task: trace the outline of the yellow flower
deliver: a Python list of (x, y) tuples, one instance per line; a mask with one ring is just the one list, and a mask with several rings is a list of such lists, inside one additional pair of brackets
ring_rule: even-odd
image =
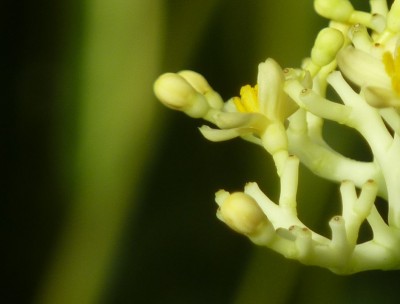
[(263, 136), (268, 126), (272, 124), (282, 124), (298, 107), (287, 94), (283, 90), (285, 79), (284, 73), (279, 65), (273, 59), (269, 58), (259, 65), (257, 83), (254, 87), (247, 85), (243, 86), (240, 91), (240, 97), (235, 97), (231, 99), (226, 103), (224, 112), (216, 113), (214, 117), (214, 122), (221, 129), (214, 129), (207, 126), (200, 127), (200, 130), (205, 137), (212, 141), (218, 141), (230, 139), (239, 136), (246, 136), (248, 140), (256, 141)]

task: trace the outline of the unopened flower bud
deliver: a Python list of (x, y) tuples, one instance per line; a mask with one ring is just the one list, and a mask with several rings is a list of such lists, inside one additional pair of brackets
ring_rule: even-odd
[(319, 66), (324, 66), (328, 64), (334, 60), (338, 52), (344, 43), (344, 39), (342, 34), (339, 30), (332, 28), (325, 28), (319, 32), (314, 45), (311, 52), (311, 58), (314, 63)]
[(165, 73), (156, 80), (154, 84), (154, 92), (158, 99), (165, 105), (170, 108), (184, 112), (188, 115), (195, 118), (200, 118), (205, 116), (209, 110), (209, 106), (205, 97), (193, 88), (191, 84), (180, 75), (173, 73)]
[(354, 11), (354, 9), (349, 0), (314, 0), (314, 7), (318, 14), (328, 19), (344, 22), (348, 21)]
[(205, 78), (200, 74), (196, 72), (189, 70), (186, 70), (178, 72), (178, 76), (179, 75), (183, 78), (197, 91), (202, 94), (204, 94), (212, 90), (212, 89)]
[(200, 74), (196, 72), (189, 70), (185, 70), (177, 73), (184, 78), (193, 88), (205, 97), (210, 107), (216, 109), (220, 109), (224, 106), (224, 102), (220, 95), (215, 91), (212, 88), (208, 83), (206, 79)]
[[(217, 213), (218, 218), (225, 222), (229, 227), (238, 232), (250, 236), (257, 234), (264, 225), (268, 223), (268, 219), (256, 202), (251, 196), (241, 192), (236, 192), (226, 197), (221, 203)], [(226, 195), (226, 192), (220, 195)]]

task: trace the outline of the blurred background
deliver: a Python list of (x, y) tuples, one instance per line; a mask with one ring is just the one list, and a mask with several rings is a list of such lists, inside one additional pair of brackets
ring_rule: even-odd
[[(269, 156), (259, 148), (238, 140), (221, 143), (208, 143), (196, 129), (203, 123), (164, 108), (153, 96), (152, 83), (162, 72), (192, 69), (203, 74), (224, 99), (237, 95), (242, 84), (255, 84), (258, 63), (271, 56), (283, 66), (299, 66), (302, 59), (308, 55), (317, 32), (328, 23), (313, 12), (312, 1), (170, 0), (123, 0), (39, 1), (6, 1), (2, 3), (4, 31), (3, 63), (4, 79), (3, 118), (5, 151), (3, 160), (5, 171), (2, 220), (4, 239), (3, 303), (341, 303), (396, 303), (399, 272), (369, 272), (346, 277), (337, 276), (323, 269), (302, 266), (263, 248), (256, 248), (246, 238), (231, 231), (215, 218), (214, 193), (221, 188), (231, 191), (240, 190), (247, 181), (257, 181), (266, 194), (275, 199), (280, 195), (275, 170)], [(302, 167), (300, 179), (299, 212), (305, 224), (329, 236), (327, 221), (340, 210), (338, 187), (319, 179)], [(329, 143), (344, 154), (360, 159), (369, 159), (364, 143), (353, 133), (327, 123), (325, 131)]]

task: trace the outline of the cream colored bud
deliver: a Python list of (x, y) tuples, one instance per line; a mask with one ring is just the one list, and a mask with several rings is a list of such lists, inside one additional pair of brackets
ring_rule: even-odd
[(345, 22), (349, 20), (354, 10), (353, 6), (351, 5), (350, 1), (346, 0), (314, 0), (314, 7), (318, 14), (328, 19), (334, 20), (336, 21)]
[(173, 73), (165, 73), (156, 80), (154, 84), (154, 92), (158, 99), (165, 105), (170, 108), (184, 112), (188, 115), (195, 118), (200, 118), (205, 116), (209, 110), (209, 106), (205, 97), (193, 88), (191, 84), (180, 75)]
[(224, 102), (220, 95), (215, 91), (212, 88), (208, 83), (206, 79), (200, 74), (196, 72), (189, 70), (185, 70), (177, 73), (184, 78), (194, 89), (203, 95), (206, 99), (211, 108), (220, 109), (224, 106)]
[(334, 60), (338, 52), (343, 45), (344, 41), (344, 38), (342, 34), (339, 30), (332, 28), (325, 28), (319, 32), (314, 45), (311, 52), (311, 58), (314, 63), (319, 66), (324, 66), (328, 64)]
[(178, 76), (179, 75), (183, 78), (197, 91), (202, 94), (204, 94), (212, 90), (211, 86), (208, 83), (204, 77), (200, 74), (196, 72), (189, 70), (186, 70), (178, 72)]
[(237, 192), (230, 195), (221, 203), (217, 213), (217, 217), (227, 224), (231, 228), (239, 233), (251, 236), (257, 234), (265, 224), (268, 224), (268, 219), (256, 202), (251, 196), (241, 192)]
[(195, 90), (185, 79), (178, 75), (174, 73), (165, 73), (156, 80), (154, 84), (154, 91), (158, 99), (164, 104), (169, 107), (174, 109), (181, 110), (189, 106), (191, 100), (194, 96), (198, 94)]

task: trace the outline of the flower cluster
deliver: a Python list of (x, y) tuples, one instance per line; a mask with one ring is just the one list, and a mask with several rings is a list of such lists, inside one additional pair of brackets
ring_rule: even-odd
[[(155, 93), (162, 103), (173, 109), (179, 110), (194, 118), (202, 118), (216, 127), (202, 126), (200, 130), (203, 136), (212, 141), (222, 141), (239, 137), (263, 147), (273, 158), (280, 181), (280, 194), (278, 202), (274, 202), (263, 193), (255, 183), (248, 183), (242, 192), (231, 193), (221, 190), (216, 193), (216, 201), (218, 205), (217, 217), (237, 232), (245, 235), (256, 244), (268, 247), (291, 259), (295, 259), (305, 264), (325, 267), (336, 273), (347, 274), (374, 269), (400, 269), (400, 21), (400, 0), (395, 0), (389, 8), (386, 0), (370, 0), (370, 12), (356, 11), (349, 0), (314, 0), (314, 7), (318, 14), (330, 20), (329, 26), (319, 32), (309, 58), (305, 59), (300, 68), (282, 68), (271, 57), (258, 66), (257, 86), (246, 85), (240, 89), (240, 96), (224, 102), (200, 74), (190, 71), (163, 74), (157, 79), (154, 86)], [(342, 202), (342, 214), (335, 216), (330, 220), (331, 235), (328, 239), (305, 226), (298, 217), (296, 195), (300, 162), (320, 177), (339, 183)], [(322, 136), (323, 120), (330, 120), (355, 129), (367, 142), (373, 154), (373, 160), (369, 162), (357, 161), (344, 156), (330, 147)], [(365, 221), (372, 228), (372, 236), (370, 240), (358, 243), (359, 228)], [(375, 205), (377, 196), (388, 202), (388, 213), (387, 218), (379, 213)], [(327, 100), (326, 91), (330, 86), (340, 98), (340, 102)]]

